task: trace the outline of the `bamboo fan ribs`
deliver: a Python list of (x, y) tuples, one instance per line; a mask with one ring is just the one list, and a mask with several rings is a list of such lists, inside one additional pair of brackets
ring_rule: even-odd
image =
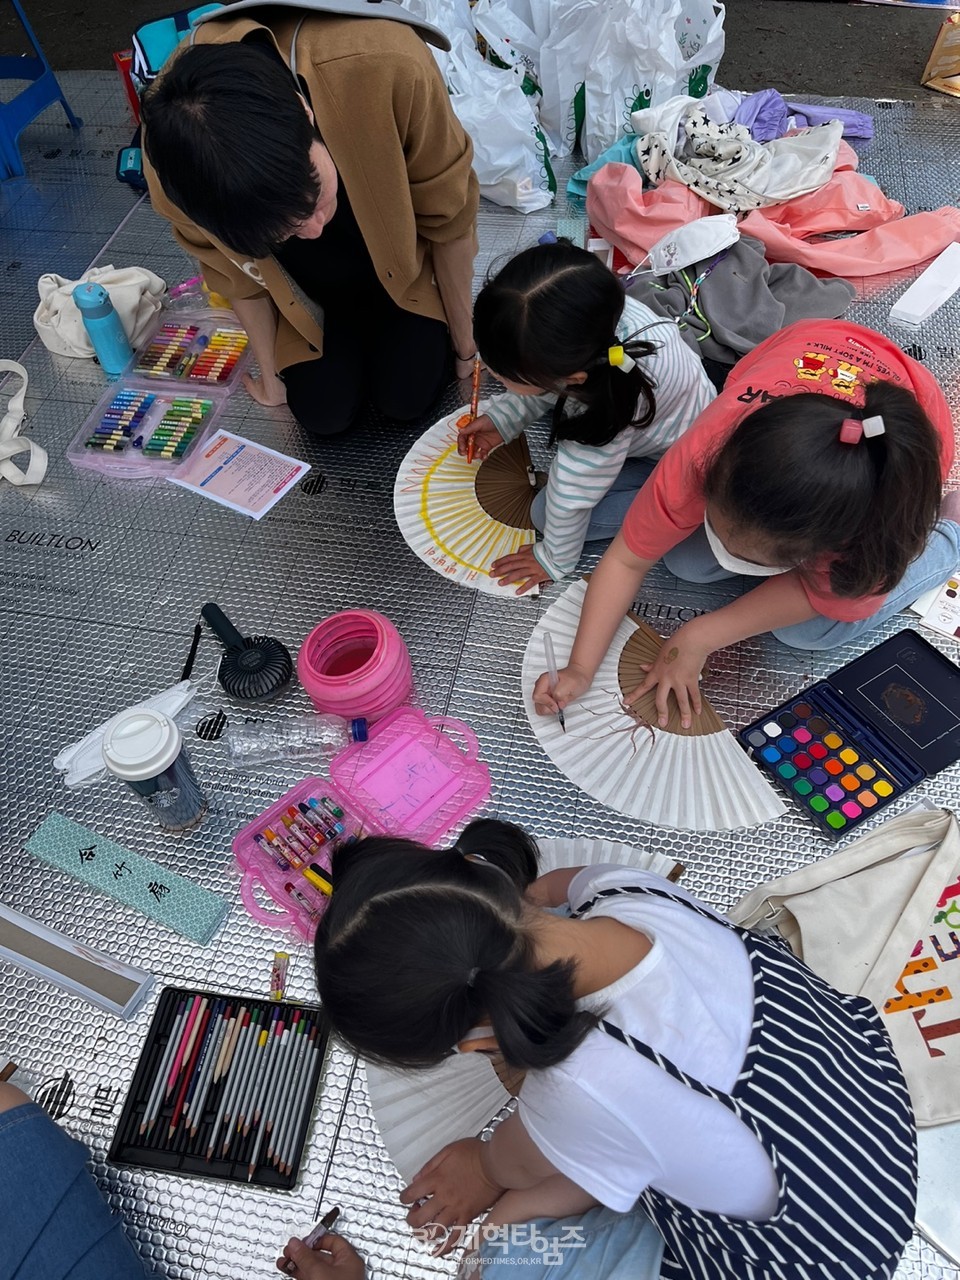
[(626, 710), (625, 699), (643, 680), (642, 665), (651, 661), (660, 648), (660, 637), (633, 615), (623, 618), (592, 685), (582, 699), (565, 708), (566, 732), (562, 731), (555, 716), (539, 716), (533, 708), (532, 690), (538, 676), (545, 670), (543, 632), (552, 634), (560, 667), (569, 659), (587, 585), (578, 580), (549, 608), (530, 638), (523, 662), (523, 698), (533, 732), (558, 769), (579, 787), (617, 812), (660, 826), (690, 830), (724, 830), (755, 825), (776, 818), (786, 811), (782, 802), (705, 700), (689, 731), (681, 728), (676, 707), (666, 728), (658, 728), (653, 693), (644, 696), (636, 706)]
[(489, 594), (515, 597), (516, 586), (501, 587), (489, 573), (492, 562), (534, 541), (536, 535), (529, 516), (538, 483), (524, 436), (494, 450), (484, 462), (470, 464), (457, 452), (459, 410), (432, 426), (413, 446), (401, 464), (395, 484), (394, 501), (396, 520), (405, 540), (417, 556), (445, 578)]

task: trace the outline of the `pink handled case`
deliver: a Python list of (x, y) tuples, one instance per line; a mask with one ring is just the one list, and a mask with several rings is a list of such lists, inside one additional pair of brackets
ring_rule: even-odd
[[(311, 941), (328, 899), (296, 870), (282, 868), (253, 839), (267, 827), (274, 827), (291, 806), (326, 797), (343, 810), (343, 834), (320, 849), (314, 861), (329, 873), (331, 852), (344, 840), (361, 834), (388, 834), (434, 845), (484, 802), (490, 791), (489, 769), (478, 757), (478, 742), (470, 726), (456, 719), (428, 716), (414, 707), (401, 707), (371, 727), (367, 742), (350, 744), (330, 761), (330, 780), (308, 776), (236, 834), (231, 847), (242, 874), (241, 897), (250, 916), (267, 925), (289, 928), (305, 941)], [(311, 907), (310, 913), (295, 901), (285, 888), (290, 883)], [(277, 910), (262, 903), (262, 895), (273, 901)]]

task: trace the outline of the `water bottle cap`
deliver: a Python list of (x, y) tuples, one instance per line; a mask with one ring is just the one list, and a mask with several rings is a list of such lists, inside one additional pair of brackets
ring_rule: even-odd
[(368, 723), (366, 718), (360, 717), (351, 720), (350, 728), (352, 737), (355, 742), (366, 742), (368, 739)]
[(109, 293), (102, 285), (91, 282), (86, 282), (76, 285), (72, 293), (74, 301), (78, 308), (87, 318), (96, 319), (109, 315), (113, 308)]

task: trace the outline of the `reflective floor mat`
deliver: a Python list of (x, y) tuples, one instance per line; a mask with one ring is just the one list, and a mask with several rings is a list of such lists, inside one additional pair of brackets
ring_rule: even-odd
[[(351, 605), (378, 608), (396, 622), (413, 655), (416, 701), (431, 713), (458, 716), (473, 725), (494, 781), (486, 812), (517, 821), (544, 836), (604, 836), (655, 848), (685, 862), (685, 885), (722, 908), (758, 882), (828, 853), (831, 846), (794, 811), (759, 831), (697, 837), (627, 821), (574, 789), (537, 747), (521, 706), (519, 680), (523, 648), (536, 619), (564, 587), (550, 587), (539, 600), (498, 600), (451, 587), (414, 557), (393, 524), (393, 475), (416, 433), (371, 418), (349, 439), (314, 447), (303, 439), (285, 409), (260, 409), (241, 391), (232, 399), (222, 425), (312, 463), (311, 475), (258, 524), (163, 482), (118, 484), (72, 469), (64, 448), (103, 391), (104, 377), (93, 363), (54, 358), (32, 337), (37, 275), (48, 270), (73, 278), (94, 261), (148, 266), (174, 285), (196, 272), (149, 206), (113, 180), (114, 157), (131, 133), (117, 81), (105, 73), (66, 73), (61, 81), (86, 127), (74, 136), (51, 110), (20, 139), (28, 176), (0, 186), (1, 357), (24, 357), (31, 376), (28, 431), (51, 453), (49, 475), (36, 490), (0, 486), (0, 583), (5, 655), (2, 895), (4, 902), (174, 983), (264, 995), (274, 949), (291, 949), (290, 998), (311, 997), (309, 952), (250, 920), (240, 903), (228, 847), (234, 832), (303, 774), (296, 766), (273, 766), (253, 775), (230, 772), (214, 720), (245, 716), (213, 683), (220, 647), (205, 634), (195, 669), (204, 690), (190, 712), (188, 749), (213, 806), (201, 827), (180, 837), (165, 836), (119, 782), (66, 791), (51, 764), (57, 752), (108, 715), (179, 679), (200, 605), (215, 599), (244, 631), (276, 635), (293, 650), (319, 618)], [(107, 1165), (105, 1155), (156, 999), (126, 1025), (4, 964), (0, 1048), (39, 1075), (66, 1128), (90, 1144), (99, 1182), (147, 1261), (172, 1280), (266, 1278), (289, 1230), (309, 1224), (320, 1204), (343, 1206), (342, 1229), (370, 1259), (372, 1276), (415, 1279), (451, 1271), (415, 1251), (396, 1201), (399, 1182), (374, 1129), (361, 1068), (341, 1049), (330, 1052), (299, 1186), (291, 1193), (272, 1193)], [(54, 810), (230, 898), (230, 916), (209, 947), (196, 946), (70, 879), (58, 877), (22, 850), (25, 839)], [(876, 116), (877, 140), (861, 148), (862, 167), (911, 212), (958, 201), (953, 104), (837, 100)], [(819, 657), (761, 637), (711, 658), (708, 688), (717, 711), (736, 727), (855, 656), (867, 643)], [(562, 198), (555, 207), (527, 217), (485, 204), (481, 211), (477, 282), (496, 263), (576, 212)], [(960, 298), (955, 298), (912, 336), (889, 332), (936, 372), (959, 419)], [(691, 613), (730, 598), (719, 588), (691, 588), (658, 568), (644, 585), (639, 612), (666, 633)], [(850, 316), (887, 332), (888, 307), (915, 272), (863, 282)], [(916, 1237), (897, 1275), (924, 1280), (960, 1275)], [(960, 802), (960, 770), (953, 769), (914, 792), (951, 807)], [(269, 719), (309, 709), (299, 688), (262, 713)], [(882, 628), (875, 641), (905, 625), (902, 617)], [(933, 639), (955, 658), (955, 643)]]

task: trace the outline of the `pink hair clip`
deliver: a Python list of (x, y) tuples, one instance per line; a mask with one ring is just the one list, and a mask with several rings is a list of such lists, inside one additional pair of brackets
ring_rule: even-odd
[(840, 442), (850, 445), (855, 445), (859, 443), (864, 433), (863, 422), (849, 418), (842, 422), (839, 433), (839, 438)]

